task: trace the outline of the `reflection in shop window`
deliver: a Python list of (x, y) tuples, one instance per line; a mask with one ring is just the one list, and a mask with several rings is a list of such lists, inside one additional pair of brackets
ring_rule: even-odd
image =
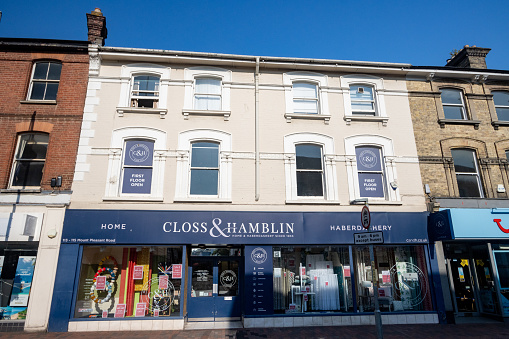
[(182, 247), (128, 247), (85, 246), (83, 252), (76, 304), (74, 314), (74, 318), (131, 317), (157, 317), (180, 316), (181, 298), (180, 299), (182, 275)]
[[(399, 246), (395, 247), (374, 247), (376, 272), (379, 276), (375, 279), (378, 283), (379, 302), (381, 311), (432, 311), (432, 305), (428, 282), (424, 249), (419, 246), (414, 247), (408, 246)], [(355, 252), (357, 302), (360, 312), (374, 312), (374, 293), (372, 281), (372, 270), (368, 247), (356, 247)]]
[(333, 246), (319, 247), (299, 247), (286, 246), (282, 247), (274, 247), (273, 261), (274, 265), (273, 279), (274, 291), (274, 313), (298, 313), (324, 311), (348, 312), (353, 310), (353, 306), (351, 290), (351, 279), (348, 247), (337, 247)]

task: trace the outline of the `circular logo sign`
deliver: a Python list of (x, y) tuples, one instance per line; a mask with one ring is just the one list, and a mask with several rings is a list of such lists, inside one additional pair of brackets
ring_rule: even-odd
[(443, 235), (446, 231), (446, 220), (444, 216), (440, 214), (437, 214), (435, 218), (435, 230), (434, 228), (435, 233), (439, 235)]
[(369, 150), (362, 150), (359, 155), (359, 161), (363, 167), (368, 168), (372, 168), (376, 166), (377, 164), (377, 156), (373, 151)]
[(424, 273), (415, 265), (409, 262), (399, 262), (390, 269), (391, 281), (393, 283), (395, 296), (398, 296), (398, 299), (402, 301), (404, 309), (409, 309), (423, 302), (428, 292), (428, 282)]
[(267, 253), (263, 248), (257, 247), (251, 252), (251, 257), (252, 261), (256, 263), (256, 264), (260, 264), (264, 263), (267, 259)]
[(136, 144), (134, 144), (129, 150), (129, 156), (132, 161), (137, 163), (141, 163), (145, 161), (149, 158), (150, 154), (149, 148), (144, 144), (140, 143)]
[(235, 286), (235, 285), (237, 281), (237, 276), (234, 271), (230, 270), (226, 270), (221, 273), (220, 278), (221, 285), (227, 288), (231, 288), (231, 287)]
[(174, 295), (175, 289), (168, 276), (166, 288), (160, 288), (159, 281), (159, 277), (154, 278), (150, 279), (143, 285), (140, 297), (140, 301), (146, 303), (150, 312), (153, 313), (156, 308), (161, 312), (164, 312), (170, 308), (174, 301)]

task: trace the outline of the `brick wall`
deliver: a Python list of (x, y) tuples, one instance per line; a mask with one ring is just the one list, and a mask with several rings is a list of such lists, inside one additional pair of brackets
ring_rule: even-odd
[[(0, 146), (0, 189), (8, 188), (11, 170), (18, 134), (22, 132), (36, 131), (49, 133), (49, 143), (41, 187), (44, 191), (51, 189), (50, 182), (53, 177), (62, 176), (62, 189), (68, 191), (71, 187), (80, 132), (88, 79), (88, 53), (84, 52), (70, 54), (59, 52), (33, 52), (11, 51), (0, 51), (0, 81), (3, 85), (3, 89), (0, 93)], [(32, 72), (32, 68), (35, 61), (47, 59), (61, 61), (62, 68), (56, 104), (23, 103), (26, 99)]]

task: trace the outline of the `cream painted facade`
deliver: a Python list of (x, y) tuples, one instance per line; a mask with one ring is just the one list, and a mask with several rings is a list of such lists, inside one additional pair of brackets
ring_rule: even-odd
[[(263, 59), (260, 63), (258, 122), (255, 117), (255, 57), (224, 55), (188, 54), (103, 47), (97, 52), (92, 52), (91, 71), (73, 188), (71, 209), (131, 209), (141, 207), (145, 209), (183, 210), (205, 209), (251, 211), (359, 211), (352, 201), (359, 198), (355, 156), (355, 144), (379, 145), (383, 148), (386, 198), (368, 200), (373, 211), (425, 211), (425, 205), (409, 108), (405, 74), (400, 64), (384, 64), (368, 63), (352, 66), (298, 60), (294, 63), (282, 58)], [(215, 132), (224, 133), (229, 145), (227, 149), (221, 146), (220, 188), (218, 197), (199, 199), (188, 195), (189, 144), (182, 141), (182, 134), (194, 133), (194, 138), (209, 138)], [(156, 139), (152, 194), (121, 194), (121, 171), (123, 140), (131, 137)], [(323, 137), (331, 142), (324, 150), (325, 198), (302, 199), (292, 192), (295, 156), (293, 142), (316, 142), (323, 145)], [(137, 74), (155, 75), (160, 78), (158, 107), (153, 109), (129, 108), (129, 99), (133, 76)], [(193, 109), (194, 80), (202, 75), (221, 79), (221, 110), (203, 111)], [(377, 116), (369, 117), (351, 115), (349, 89), (351, 83), (375, 86)], [(304, 81), (318, 86), (319, 114), (299, 114), (292, 111), (292, 82)], [(259, 192), (256, 191), (255, 159), (259, 151)], [(255, 135), (255, 124), (259, 124), (258, 141)]]

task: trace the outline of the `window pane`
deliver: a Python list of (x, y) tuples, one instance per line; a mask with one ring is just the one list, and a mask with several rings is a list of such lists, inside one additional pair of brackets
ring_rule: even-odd
[(16, 158), (21, 159), (45, 159), (48, 143), (49, 136), (46, 134), (25, 134), (20, 137), (20, 141)]
[(441, 95), (442, 103), (447, 104), (463, 104), (462, 98), (460, 90), (452, 89), (442, 89), (441, 91)]
[(474, 151), (470, 150), (460, 149), (451, 150), (452, 155), (456, 172), (477, 173), (476, 166), (474, 158)]
[(34, 82), (32, 85), (32, 92), (30, 98), (32, 100), (43, 100), (46, 87), (46, 83), (38, 82)]
[(509, 121), (509, 108), (505, 108), (497, 107), (496, 110), (497, 116), (499, 121)]
[(352, 102), (352, 109), (353, 113), (355, 113), (359, 111), (366, 111), (366, 113), (369, 113), (374, 114), (374, 103), (372, 102)]
[(206, 78), (202, 78), (200, 79), (196, 79), (195, 92), (198, 94), (215, 94), (220, 95), (221, 93), (221, 80), (217, 79)]
[(210, 261), (204, 261), (202, 262), (194, 262), (192, 265), (192, 274), (191, 297), (213, 297), (213, 263)]
[[(360, 85), (353, 85), (351, 86), (350, 87), (350, 96), (352, 100), (373, 100), (373, 88)], [(359, 91), (359, 88), (361, 88), (364, 90)]]
[(311, 145), (296, 145), (296, 159), (297, 169), (309, 169), (322, 170), (322, 157), (321, 146)]
[(496, 92), (492, 92), (493, 96), (493, 99), (496, 106), (509, 106), (509, 92), (497, 91)]
[(191, 180), (190, 195), (217, 195), (218, 189), (218, 170), (192, 169), (191, 172)]
[(218, 167), (219, 151), (219, 145), (214, 143), (199, 142), (201, 143), (196, 143), (192, 144), (192, 152), (191, 167)]
[(385, 196), (384, 189), (383, 178), (382, 173), (359, 173), (359, 188), (361, 197), (379, 197), (383, 198)]
[(507, 160), (509, 161), (509, 150), (506, 150), (505, 152)]
[(41, 79), (46, 80), (47, 78), (49, 63), (47, 62), (36, 63), (33, 79)]
[(294, 100), (294, 113), (300, 113), (317, 114), (318, 112), (318, 102), (315, 100)]
[(221, 110), (221, 97), (217, 96), (196, 95), (195, 98), (195, 109), (202, 110)]
[(446, 119), (464, 119), (463, 112), (463, 108), (458, 106), (443, 106), (444, 111), (444, 115)]
[(122, 193), (145, 194), (150, 194), (151, 190), (152, 168), (127, 167), (129, 168), (124, 168), (122, 188)]
[(477, 175), (471, 175), (457, 174), (456, 176), (457, 180), (460, 197), (481, 197), (479, 189), (478, 179)]
[(218, 295), (221, 296), (237, 296), (239, 293), (239, 261), (228, 261), (224, 260), (219, 262), (218, 269), (218, 276), (220, 281)]
[(12, 186), (40, 186), (41, 181), (43, 172), (44, 162), (36, 161), (38, 162), (28, 161), (17, 161), (15, 172), (13, 178)]
[(58, 89), (59, 84), (57, 83), (47, 83), (46, 93), (44, 99), (45, 100), (56, 100)]
[(59, 80), (60, 78), (61, 71), (62, 65), (59, 63), (50, 63), (50, 65), (48, 75), (48, 80)]
[(297, 196), (323, 196), (322, 172), (297, 172)]
[(316, 99), (317, 97), (317, 86), (313, 84), (307, 83), (294, 83), (293, 86), (293, 94), (294, 98), (312, 98)]
[(136, 76), (134, 79), (134, 90), (139, 91), (141, 91), (135, 95), (142, 96), (154, 96), (157, 94), (152, 92), (158, 91), (159, 83), (159, 78), (154, 76)]

